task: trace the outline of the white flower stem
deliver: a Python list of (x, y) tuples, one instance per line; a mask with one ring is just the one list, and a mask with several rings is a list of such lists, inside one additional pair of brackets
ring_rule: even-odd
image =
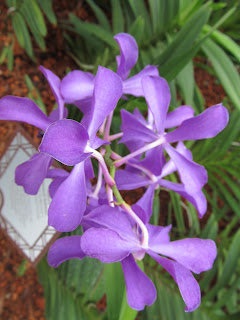
[(131, 159), (137, 156), (138, 155), (143, 153), (149, 150), (165, 143), (166, 141), (164, 137), (160, 137), (159, 139), (153, 142), (148, 144), (137, 150), (124, 157), (123, 156), (120, 160), (116, 160), (114, 163), (114, 164), (116, 167), (120, 167), (123, 164), (127, 162)]

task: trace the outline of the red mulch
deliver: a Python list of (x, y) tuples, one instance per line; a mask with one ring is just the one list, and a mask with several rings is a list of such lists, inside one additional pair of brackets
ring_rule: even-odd
[[(17, 276), (17, 272), (20, 265), (24, 258), (19, 253), (17, 249), (12, 246), (0, 229), (0, 246), (1, 250), (0, 257), (0, 319), (7, 320), (44, 320), (44, 301), (43, 290), (38, 281), (36, 269), (27, 263), (27, 270), (23, 276)], [(0, 66), (0, 98), (6, 95), (26, 96), (28, 91), (27, 87), (24, 80), (24, 75), (28, 74), (40, 92), (49, 112), (51, 110), (55, 101), (52, 93), (45, 79), (42, 74), (36, 67), (40, 65), (50, 69), (61, 78), (64, 76), (67, 66), (73, 69), (77, 67), (72, 60), (65, 54), (64, 49), (63, 37), (60, 28), (54, 28), (48, 23), (48, 36), (46, 40), (47, 51), (43, 54), (40, 49), (35, 46), (36, 60), (35, 64), (26, 56), (16, 40), (14, 49), (15, 61), (13, 72), (9, 72), (5, 63)], [(215, 82), (215, 78), (200, 68), (195, 68), (195, 78), (205, 98), (207, 107), (222, 101), (225, 96), (222, 87)], [(87, 11), (87, 7), (80, 1), (53, 0), (54, 10), (58, 19), (66, 19), (69, 12), (73, 12), (78, 16), (86, 20), (93, 15)], [(3, 152), (6, 142), (13, 132), (16, 125), (15, 123), (0, 121), (0, 154)], [(7, 10), (5, 3), (0, 2), (0, 48), (9, 41), (7, 34), (3, 32)], [(129, 203), (136, 202), (143, 192), (142, 187), (136, 191), (128, 192), (123, 193), (125, 198)], [(161, 208), (166, 208), (169, 200), (169, 194), (166, 192), (161, 192)], [(37, 130), (28, 125), (23, 125), (38, 144)], [(8, 32), (13, 31), (11, 26), (8, 22), (7, 29)]]

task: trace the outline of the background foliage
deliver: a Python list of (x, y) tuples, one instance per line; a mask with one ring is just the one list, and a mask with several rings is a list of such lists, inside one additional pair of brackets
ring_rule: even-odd
[[(159, 215), (164, 215), (166, 223), (173, 223), (172, 240), (187, 237), (210, 238), (217, 242), (218, 256), (213, 269), (197, 277), (200, 283), (203, 299), (199, 309), (191, 314), (184, 313), (184, 304), (173, 279), (150, 259), (145, 259), (141, 266), (152, 279), (156, 285), (158, 292), (157, 300), (153, 306), (147, 308), (138, 314), (138, 319), (206, 319), (240, 319), (240, 258), (240, 232), (239, 228), (240, 176), (239, 168), (240, 162), (240, 81), (239, 72), (240, 54), (239, 37), (240, 17), (239, 13), (240, 1), (168, 0), (124, 0), (113, 0), (109, 1), (85, 0), (96, 16), (96, 24), (84, 21), (69, 13), (69, 19), (59, 22), (58, 27), (62, 27), (67, 44), (66, 50), (82, 70), (95, 72), (99, 64), (114, 69), (116, 68), (115, 57), (119, 49), (112, 36), (119, 32), (129, 32), (137, 39), (140, 54), (138, 62), (132, 73), (136, 73), (148, 64), (158, 65), (160, 74), (168, 80), (172, 94), (171, 109), (185, 103), (193, 106), (197, 115), (204, 110), (204, 100), (194, 79), (195, 56), (201, 57), (198, 67), (204, 68), (216, 77), (225, 90), (227, 97), (224, 102), (230, 112), (230, 124), (216, 139), (188, 143), (186, 147), (191, 147), (195, 161), (207, 168), (209, 176), (209, 183), (205, 191), (209, 204), (206, 220), (200, 222), (194, 208), (191, 204), (183, 202), (179, 195), (171, 192), (167, 212), (161, 211), (161, 203), (157, 195), (154, 201), (154, 215), (153, 222), (158, 222)], [(46, 298), (46, 319), (93, 319), (130, 320), (136, 318), (137, 312), (128, 307), (122, 272), (119, 264), (105, 266), (96, 260), (87, 258), (81, 261), (76, 259), (64, 263), (56, 270), (49, 267), (44, 259), (38, 266), (40, 280), (43, 285)], [(47, 31), (43, 12), (52, 24), (56, 24), (56, 19), (49, 0), (7, 0), (9, 14), (17, 39), (28, 55), (33, 59), (32, 36), (42, 50), (46, 49), (44, 39)], [(118, 132), (120, 124), (119, 110), (121, 106), (131, 111), (137, 106), (143, 113), (146, 106), (141, 98), (133, 98), (120, 103), (114, 118), (112, 133)], [(0, 58), (0, 64), (7, 55), (10, 67), (13, 59), (12, 51), (13, 42), (7, 49), (3, 48)], [(101, 312), (96, 308), (96, 304), (106, 292), (107, 309)], [(69, 106), (70, 116), (76, 119), (82, 115), (76, 115), (76, 110)], [(26, 78), (30, 92), (33, 88), (30, 78)], [(118, 152), (124, 153), (123, 146), (117, 145)], [(44, 105), (38, 95), (39, 103), (43, 109)], [(172, 174), (171, 179), (176, 182), (177, 177)], [(72, 234), (80, 234), (82, 230), (77, 230)]]

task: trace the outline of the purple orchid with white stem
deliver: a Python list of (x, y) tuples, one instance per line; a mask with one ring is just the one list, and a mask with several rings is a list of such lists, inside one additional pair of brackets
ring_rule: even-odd
[[(229, 118), (227, 109), (221, 104), (216, 105), (209, 108), (199, 115), (194, 117), (190, 117), (191, 111), (182, 107), (182, 116), (177, 119), (178, 111), (173, 112), (169, 122), (167, 119), (167, 113), (170, 101), (170, 90), (166, 80), (160, 77), (147, 76), (142, 79), (142, 84), (146, 99), (149, 109), (149, 113), (154, 120), (154, 124), (149, 128), (136, 118), (133, 125), (132, 116), (124, 110), (122, 112), (122, 127), (123, 135), (120, 142), (125, 143), (133, 140), (140, 141), (143, 146), (115, 162), (115, 166), (118, 167), (132, 159), (152, 149), (157, 150), (151, 152), (151, 160), (148, 164), (152, 166), (153, 162), (163, 158), (163, 148), (173, 161), (179, 173), (181, 180), (184, 185), (187, 192), (192, 195), (200, 191), (207, 181), (207, 173), (204, 167), (190, 160), (185, 157), (173, 147), (169, 144), (187, 140), (196, 140), (210, 138), (214, 137), (226, 127)], [(167, 133), (164, 128), (180, 125), (177, 129)], [(161, 173), (162, 168), (160, 165), (157, 174)]]
[[(128, 77), (131, 70), (135, 65), (138, 59), (138, 46), (135, 39), (130, 34), (124, 33), (120, 33), (114, 36), (114, 38), (117, 42), (120, 48), (120, 56), (116, 56), (117, 64), (117, 73), (121, 78), (123, 82), (123, 94), (129, 94), (138, 97), (144, 95), (141, 82), (142, 78), (147, 75), (159, 76), (159, 74), (157, 66), (147, 66), (137, 74), (129, 78)], [(84, 114), (88, 112), (91, 102), (94, 86), (94, 75), (90, 73), (77, 70), (70, 72), (62, 80), (60, 88), (62, 96), (67, 103), (74, 103), (81, 109)]]
[[(120, 56), (116, 56), (117, 64), (117, 73), (99, 66), (96, 76), (90, 73), (74, 70), (61, 80), (49, 70), (40, 67), (50, 86), (59, 107), (47, 117), (31, 99), (10, 96), (0, 99), (0, 119), (26, 122), (39, 128), (44, 134), (39, 149), (40, 153), (35, 155), (16, 169), (16, 183), (23, 186), (27, 193), (36, 194), (44, 178), (53, 179), (48, 189), (52, 199), (48, 213), (48, 223), (60, 232), (69, 232), (81, 225), (83, 232), (82, 236), (72, 236), (58, 239), (49, 250), (48, 263), (54, 268), (68, 259), (89, 257), (96, 258), (105, 263), (121, 262), (127, 290), (128, 306), (140, 311), (147, 305), (153, 304), (156, 298), (156, 288), (150, 279), (139, 267), (136, 260), (142, 260), (147, 253), (172, 276), (179, 288), (188, 312), (195, 310), (201, 302), (200, 287), (191, 272), (198, 274), (212, 268), (216, 255), (216, 244), (211, 240), (204, 240), (196, 238), (170, 241), (169, 234), (171, 226), (166, 227), (149, 224), (153, 209), (153, 201), (155, 190), (161, 187), (167, 188), (183, 196), (195, 206), (200, 218), (206, 213), (207, 203), (201, 188), (207, 183), (207, 173), (204, 167), (194, 162), (191, 154), (182, 141), (212, 138), (224, 129), (228, 122), (228, 111), (221, 103), (209, 108), (195, 117), (193, 109), (189, 106), (183, 105), (168, 113), (171, 98), (168, 84), (159, 74), (156, 66), (147, 66), (137, 74), (129, 77), (131, 70), (138, 61), (138, 47), (134, 37), (125, 33), (119, 33), (114, 38), (120, 47)], [(109, 135), (114, 111), (120, 98), (127, 99), (125, 95), (145, 98), (148, 108), (147, 121), (136, 108), (132, 114), (121, 109), (122, 124), (120, 133)], [(125, 202), (119, 190), (130, 190), (138, 187), (147, 187), (145, 193), (137, 203), (131, 206)], [(84, 114), (81, 123), (66, 118), (65, 103), (74, 103)], [(111, 142), (119, 137), (131, 152), (123, 158), (112, 150)], [(69, 172), (59, 168), (50, 168), (53, 159), (72, 167)], [(94, 187), (91, 182), (95, 176), (92, 163), (92, 158), (98, 161), (97, 181)], [(177, 171), (181, 182), (177, 183), (165, 179), (168, 175)], [(117, 170), (122, 164), (126, 165), (124, 170)]]
[[(35, 103), (31, 99), (27, 98), (8, 96), (5, 97), (0, 100), (0, 120), (6, 120), (17, 121), (27, 123), (37, 127), (43, 132), (45, 132), (50, 124), (67, 116), (67, 110), (64, 106), (64, 102), (59, 90), (60, 88), (60, 79), (49, 70), (41, 66), (39, 69), (41, 70), (48, 81), (57, 102), (58, 108), (52, 111), (48, 118)], [(47, 173), (52, 163), (53, 158), (43, 153), (39, 153), (33, 155), (30, 159), (17, 167), (15, 173), (15, 181), (17, 185), (23, 186), (26, 193), (33, 195), (36, 195), (43, 181), (47, 177)]]
[[(86, 209), (86, 203), (87, 197), (85, 179), (85, 172), (84, 165), (90, 156), (97, 158), (101, 165), (106, 181), (111, 187), (115, 183), (109, 174), (103, 158), (101, 154), (95, 150), (106, 142), (97, 137), (96, 134), (105, 119), (112, 111), (116, 106), (122, 94), (122, 82), (118, 75), (107, 69), (99, 67), (94, 83), (93, 99), (90, 111), (86, 114), (81, 123), (71, 120), (64, 119), (55, 122), (49, 126), (39, 147), (39, 151), (45, 153), (66, 165), (75, 166), (70, 174), (59, 187), (55, 193), (49, 208), (49, 224), (59, 231), (71, 231), (77, 228)], [(91, 166), (88, 171), (90, 177), (91, 175)]]
[[(185, 198), (191, 203), (192, 203), (197, 210), (200, 218), (206, 213), (207, 207), (207, 202), (206, 198), (204, 194), (201, 190), (193, 194), (188, 192), (185, 187), (184, 183), (177, 183), (164, 179), (168, 175), (176, 171), (177, 169), (173, 160), (171, 159), (166, 163), (162, 166), (161, 174), (157, 176), (152, 172), (151, 168), (146, 168), (146, 160), (139, 161), (135, 159), (131, 159), (125, 169), (116, 171), (115, 180), (117, 186), (119, 190), (130, 190), (150, 185), (154, 185), (154, 189), (158, 189), (159, 187), (163, 187), (178, 193)], [(192, 155), (190, 151), (186, 148), (182, 142), (179, 142), (176, 148), (177, 153), (178, 152), (188, 160), (192, 161)]]
[[(156, 289), (152, 282), (138, 266), (135, 260), (142, 260), (146, 252), (154, 259), (165, 269), (169, 272), (176, 282), (186, 305), (185, 311), (189, 312), (195, 310), (199, 305), (201, 301), (201, 295), (199, 286), (191, 272), (198, 273), (211, 269), (216, 256), (216, 245), (212, 240), (192, 239), (186, 239), (170, 242), (168, 234), (172, 226), (164, 227), (154, 226), (149, 224), (148, 222), (152, 212), (151, 203), (145, 197), (144, 201), (133, 206), (134, 210), (138, 215), (146, 227), (148, 232), (148, 240), (143, 242), (141, 230), (135, 222), (129, 218), (117, 208), (112, 208), (108, 206), (101, 206), (93, 210), (83, 218), (82, 224), (87, 226), (87, 229), (82, 236), (72, 236), (60, 239), (56, 241), (49, 251), (48, 258), (48, 262), (51, 266), (56, 267), (61, 263), (69, 259), (76, 258), (82, 259), (86, 256), (96, 258), (105, 263), (112, 263), (121, 261), (123, 271), (127, 289), (127, 295), (128, 303), (133, 309), (140, 310), (144, 309), (145, 305), (151, 305), (156, 300)], [(170, 257), (170, 260), (162, 256)]]

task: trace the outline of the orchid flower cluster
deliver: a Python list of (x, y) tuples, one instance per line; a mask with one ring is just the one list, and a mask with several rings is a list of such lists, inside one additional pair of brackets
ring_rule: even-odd
[[(170, 241), (169, 234), (171, 226), (158, 226), (150, 224), (155, 190), (162, 187), (175, 191), (194, 205), (201, 219), (206, 212), (207, 204), (202, 188), (207, 182), (207, 173), (204, 167), (194, 162), (190, 151), (185, 146), (183, 141), (204, 139), (216, 136), (228, 124), (228, 112), (222, 104), (214, 105), (195, 117), (191, 106), (183, 105), (168, 113), (171, 96), (167, 81), (159, 76), (158, 67), (150, 65), (134, 76), (128, 77), (138, 58), (138, 47), (134, 37), (125, 33), (120, 33), (114, 37), (120, 48), (120, 56), (116, 56), (117, 64), (117, 73), (100, 66), (96, 75), (78, 70), (69, 73), (61, 80), (48, 69), (40, 68), (50, 85), (58, 106), (48, 118), (34, 102), (27, 98), (8, 96), (0, 99), (0, 119), (26, 122), (39, 128), (43, 135), (38, 154), (33, 155), (29, 160), (17, 167), (15, 178), (16, 183), (24, 187), (25, 192), (32, 195), (36, 194), (45, 178), (52, 178), (49, 190), (52, 199), (48, 213), (48, 223), (58, 231), (63, 232), (73, 231), (81, 224), (84, 235), (64, 237), (57, 240), (49, 250), (48, 262), (53, 268), (69, 259), (75, 258), (82, 259), (86, 256), (96, 258), (105, 263), (121, 262), (126, 285), (128, 305), (134, 309), (141, 310), (147, 305), (153, 304), (156, 298), (156, 289), (153, 283), (139, 267), (136, 261), (142, 260), (147, 253), (170, 274), (178, 286), (188, 312), (195, 310), (199, 306), (201, 299), (200, 288), (192, 273), (198, 273), (211, 269), (216, 256), (216, 244), (211, 240), (204, 240), (196, 238)], [(110, 135), (110, 129), (114, 111), (120, 99), (127, 99), (126, 95), (145, 98), (148, 109), (147, 119), (136, 108), (132, 114), (121, 109), (121, 133)], [(146, 191), (140, 200), (132, 206), (128, 205), (121, 196), (119, 190), (129, 190), (144, 186)], [(84, 114), (81, 123), (68, 119), (65, 103), (74, 103)], [(111, 140), (120, 139), (119, 143), (124, 143), (130, 152), (127, 156), (122, 157), (111, 149)], [(97, 183), (93, 186), (89, 179), (95, 178), (91, 158), (97, 159), (99, 165)], [(73, 168), (70, 173), (62, 169), (51, 167), (53, 159)], [(165, 177), (177, 171), (179, 175), (179, 183), (172, 182)], [(123, 165), (124, 169), (115, 170)]]

